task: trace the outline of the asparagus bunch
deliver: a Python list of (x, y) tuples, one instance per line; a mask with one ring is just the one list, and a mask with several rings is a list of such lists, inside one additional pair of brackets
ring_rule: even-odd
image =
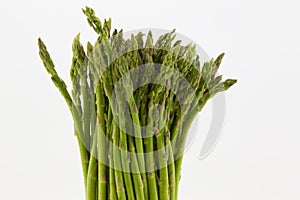
[(91, 8), (87, 7), (82, 10), (87, 17), (88, 22), (99, 36), (95, 44), (88, 43), (85, 51), (81, 43), (79, 34), (75, 37), (72, 48), (73, 52), (72, 64), (70, 74), (72, 85), (72, 90), (70, 94), (64, 81), (60, 78), (44, 43), (39, 39), (40, 56), (47, 71), (51, 76), (53, 82), (59, 90), (66, 101), (74, 120), (74, 132), (78, 139), (84, 177), (86, 200), (93, 200), (135, 200), (177, 200), (183, 154), (188, 131), (195, 116), (214, 95), (230, 88), (237, 81), (232, 79), (222, 80), (222, 76), (217, 76), (217, 71), (221, 63), (224, 53), (201, 66), (199, 57), (194, 44), (182, 45), (180, 41), (175, 41), (175, 30), (161, 36), (155, 41), (150, 30), (146, 35), (142, 33), (132, 34), (130, 39), (124, 39), (123, 30), (111, 30), (111, 19), (106, 20), (102, 23)]

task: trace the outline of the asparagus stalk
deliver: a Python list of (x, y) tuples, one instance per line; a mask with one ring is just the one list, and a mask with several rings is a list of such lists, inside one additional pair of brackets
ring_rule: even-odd
[(88, 150), (85, 146), (83, 140), (83, 132), (81, 123), (80, 119), (80, 115), (67, 89), (67, 87), (63, 80), (61, 79), (55, 69), (55, 66), (47, 50), (46, 46), (40, 37), (38, 40), (39, 52), (40, 57), (43, 62), (44, 66), (46, 70), (51, 76), (52, 81), (59, 90), (66, 102), (72, 115), (74, 122), (75, 131), (74, 131), (78, 141), (80, 152), (83, 171), (84, 180), (85, 184), (85, 189), (87, 185), (87, 175), (89, 163), (88, 162), (90, 155)]
[(115, 179), (117, 194), (119, 200), (126, 200), (126, 193), (124, 183), (123, 174), (121, 170), (119, 169), (123, 169), (121, 167), (121, 160), (120, 155), (118, 149), (119, 137), (117, 124), (114, 120), (113, 123), (112, 131), (113, 135), (113, 142), (114, 146), (113, 155), (114, 165), (116, 169), (114, 170), (115, 172)]
[(117, 200), (117, 196), (115, 179), (115, 175), (113, 155), (113, 147), (111, 143), (112, 139), (112, 113), (111, 108), (109, 105), (108, 112), (108, 118), (107, 123), (106, 130), (108, 134), (109, 140), (108, 156), (109, 164), (109, 192), (107, 196), (109, 199), (113, 200)]
[[(147, 174), (147, 178), (149, 189), (149, 199), (154, 200), (158, 200), (158, 188), (156, 180), (157, 180), (156, 174), (155, 172), (155, 168), (154, 149), (153, 138), (153, 134), (149, 133), (151, 130), (152, 129), (147, 127), (146, 130), (146, 134), (147, 138), (145, 138), (144, 143), (145, 147), (145, 151), (147, 155), (146, 158)], [(148, 105), (149, 111), (147, 119), (147, 124), (149, 124), (153, 119), (150, 118), (150, 116), (153, 116), (153, 112), (152, 114), (153, 109), (150, 109), (153, 107), (153, 103), (152, 100), (149, 100), (149, 104)]]
[(107, 181), (106, 172), (107, 168), (105, 164), (106, 162), (107, 164), (107, 149), (105, 131), (105, 116), (104, 114), (106, 105), (105, 104), (105, 97), (102, 84), (100, 83), (99, 83), (96, 90), (97, 114), (97, 131), (98, 135), (97, 140), (93, 141), (97, 143), (97, 147), (98, 153), (97, 151), (98, 157), (98, 169), (99, 183), (98, 188), (99, 198), (101, 199), (105, 199), (106, 197), (106, 187)]

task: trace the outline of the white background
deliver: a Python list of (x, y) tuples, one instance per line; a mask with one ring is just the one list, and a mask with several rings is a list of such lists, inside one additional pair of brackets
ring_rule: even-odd
[[(220, 72), (227, 77), (233, 77), (239, 80), (238, 84), (226, 93), (227, 106), (226, 121), (221, 139), (213, 153), (202, 162), (198, 158), (204, 136), (200, 135), (185, 157), (180, 192), (180, 199), (231, 200), (287, 200), (300, 200), (300, 142), (299, 115), (300, 111), (299, 78), (300, 73), (299, 58), (300, 52), (299, 3), (295, 0), (240, 1), (236, 0), (184, 1), (164, 0), (143, 1), (139, 0), (131, 1), (63, 1), (53, 0), (43, 1), (33, 0), (13, 1), (1, 1), (0, 14), (1, 29), (0, 46), (1, 69), (0, 88), (0, 199), (15, 200), (26, 199), (30, 200), (65, 199), (80, 200), (84, 199), (79, 155), (76, 140), (72, 133), (72, 120), (66, 105), (56, 88), (52, 84), (39, 59), (37, 44), (37, 38), (42, 36), (60, 72), (69, 84), (68, 74), (71, 63), (71, 44), (74, 36), (80, 31), (84, 42), (95, 39), (95, 35), (87, 24), (81, 8), (88, 5), (94, 8), (100, 18), (109, 17), (113, 18), (113, 26), (127, 30), (151, 27), (169, 29), (176, 27), (177, 31), (191, 38), (206, 50), (211, 57), (215, 57), (222, 52), (227, 52)], [(208, 105), (200, 116), (201, 134), (206, 132), (210, 121), (211, 105)]]

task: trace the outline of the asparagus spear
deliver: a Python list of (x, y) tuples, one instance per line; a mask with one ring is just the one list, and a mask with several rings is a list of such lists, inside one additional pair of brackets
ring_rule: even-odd
[(44, 66), (46, 70), (51, 76), (52, 81), (59, 90), (66, 102), (72, 115), (74, 122), (75, 131), (74, 131), (78, 141), (80, 151), (82, 167), (83, 169), (83, 174), (85, 182), (85, 189), (87, 185), (87, 176), (89, 161), (88, 161), (90, 156), (88, 150), (84, 144), (83, 139), (83, 131), (80, 119), (80, 113), (77, 109), (67, 89), (67, 87), (63, 80), (61, 79), (55, 69), (55, 66), (47, 50), (46, 46), (41, 39), (41, 38), (38, 39), (39, 53), (40, 57), (43, 62)]

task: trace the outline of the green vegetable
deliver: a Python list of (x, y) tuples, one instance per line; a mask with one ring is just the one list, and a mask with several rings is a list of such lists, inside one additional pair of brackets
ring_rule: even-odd
[(181, 45), (181, 41), (175, 41), (175, 30), (161, 36), (154, 41), (150, 30), (146, 36), (142, 33), (134, 34), (128, 39), (124, 39), (122, 30), (115, 30), (111, 33), (111, 20), (106, 20), (102, 23), (91, 8), (86, 7), (83, 11), (89, 23), (98, 35), (98, 38), (94, 45), (88, 42), (86, 51), (81, 44), (79, 34), (75, 37), (72, 48), (73, 52), (72, 64), (70, 72), (72, 84), (72, 90), (70, 94), (64, 81), (60, 78), (44, 43), (39, 39), (38, 41), (41, 59), (54, 84), (59, 90), (66, 101), (73, 117), (75, 133), (78, 140), (84, 177), (86, 200), (115, 200), (119, 199), (142, 200), (176, 200), (178, 195), (179, 182), (185, 142), (189, 128), (196, 115), (213, 96), (230, 88), (237, 80), (228, 79), (222, 82), (222, 76), (216, 76), (224, 54), (206, 63), (201, 67), (199, 58), (194, 44)]

